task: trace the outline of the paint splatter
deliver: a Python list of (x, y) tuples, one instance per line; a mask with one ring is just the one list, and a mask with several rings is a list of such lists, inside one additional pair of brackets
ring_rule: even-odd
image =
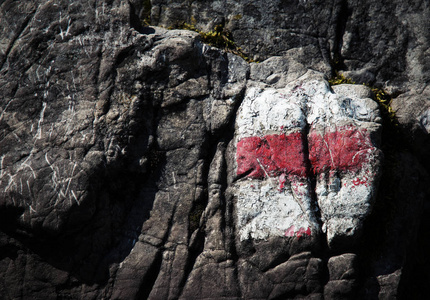
[(294, 237), (295, 233), (295, 227), (293, 224), (292, 226), (288, 228), (285, 232), (285, 236), (288, 237)]
[(285, 232), (285, 236), (288, 237), (295, 237), (300, 238), (306, 236), (311, 236), (312, 231), (311, 230), (309, 226), (307, 229), (301, 227), (296, 231), (295, 232), (295, 227), (293, 224), (292, 226), (288, 228)]
[(301, 238), (303, 236), (310, 236), (311, 234), (311, 229), (309, 227), (306, 229), (302, 227), (296, 232), (296, 236), (299, 238)]
[(278, 189), (280, 193), (285, 187), (285, 185), (287, 181), (287, 177), (285, 173), (282, 173), (279, 177), (279, 185)]
[(368, 179), (368, 178), (364, 176), (365, 177), (359, 178), (358, 177), (353, 180), (352, 179), (352, 183), (356, 186), (362, 185), (369, 186)]

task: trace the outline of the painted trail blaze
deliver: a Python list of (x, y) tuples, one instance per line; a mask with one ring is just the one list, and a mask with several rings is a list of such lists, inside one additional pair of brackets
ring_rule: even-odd
[(316, 174), (330, 170), (345, 171), (350, 170), (354, 171), (360, 168), (368, 159), (368, 155), (371, 150), (375, 149), (371, 141), (369, 133), (364, 129), (360, 129), (352, 126), (348, 126), (332, 132), (327, 132), (323, 135), (313, 131), (310, 134), (309, 140), (310, 158), (309, 156), (313, 171)]
[[(304, 152), (303, 135), (300, 131), (288, 135), (284, 134), (276, 135), (267, 135), (263, 137), (247, 137), (240, 140), (237, 145), (237, 152), (236, 156), (238, 166), (237, 175), (247, 174), (248, 178), (263, 178), (267, 176), (274, 177), (283, 174), (290, 174), (300, 176), (307, 176), (309, 170)], [(316, 174), (331, 170), (345, 171), (359, 169), (368, 159), (368, 154), (370, 150), (374, 149), (369, 133), (364, 129), (360, 129), (352, 126), (346, 126), (335, 131), (322, 134), (312, 130), (309, 136), (309, 158), (313, 172)]]
[(237, 145), (237, 153), (236, 157), (238, 166), (237, 175), (241, 175), (249, 173), (246, 177), (253, 178), (263, 178), (267, 176), (274, 177), (283, 173), (288, 174), (292, 174), (300, 176), (305, 176), (307, 171), (305, 154), (304, 153), (303, 136), (301, 132), (297, 132), (288, 135), (284, 134), (276, 135), (267, 135), (262, 138), (258, 137), (249, 137), (241, 139)]
[[(350, 126), (334, 128), (326, 128), (321, 132), (312, 128), (307, 138), (300, 132), (289, 134), (274, 134), (261, 137), (253, 136), (240, 139), (237, 144), (237, 175), (245, 176), (255, 182), (267, 182), (258, 185), (262, 188), (249, 190), (249, 182), (242, 184), (246, 197), (241, 198), (243, 220), (254, 219), (254, 223), (250, 225), (244, 222), (242, 229), (245, 238), (259, 228), (265, 228), (266, 232), (270, 231), (272, 227), (282, 231), (285, 237), (300, 238), (313, 235), (319, 228), (312, 211), (311, 185), (307, 177), (316, 174), (334, 171), (347, 172), (353, 176), (352, 188), (369, 185), (367, 177), (360, 173), (361, 168), (371, 159), (371, 153), (376, 149), (373, 145), (368, 130)], [(275, 177), (279, 184), (277, 190), (273, 185)], [(264, 236), (265, 232), (255, 233), (256, 237)], [(309, 154), (307, 154), (305, 141), (308, 143)], [(268, 181), (261, 181), (267, 177), (273, 178)]]

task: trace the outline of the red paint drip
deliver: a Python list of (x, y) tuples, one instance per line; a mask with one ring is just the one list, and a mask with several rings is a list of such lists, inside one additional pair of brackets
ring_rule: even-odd
[(286, 181), (287, 181), (287, 176), (284, 174), (286, 173), (282, 173), (279, 177), (279, 185), (278, 189), (280, 192), (284, 189)]
[(288, 237), (294, 237), (295, 233), (295, 226), (293, 225), (289, 227), (285, 232), (285, 236)]
[(306, 229), (305, 230), (302, 226), (296, 233), (296, 235), (298, 238), (302, 238), (301, 237), (306, 235), (309, 236), (311, 235), (311, 231), (309, 227)]
[(365, 185), (366, 187), (369, 186), (368, 179), (367, 177), (364, 177), (360, 179), (361, 178), (358, 178), (358, 177), (353, 180), (352, 179), (352, 183), (356, 186), (361, 185)]
[(300, 238), (304, 236), (311, 236), (311, 230), (309, 226), (307, 229), (301, 227), (296, 231), (295, 232), (295, 227), (293, 224), (292, 226), (288, 228), (285, 232), (285, 236), (288, 237), (292, 237), (297, 236), (295, 237)]
[(284, 134), (276, 135), (268, 135), (262, 138), (258, 137), (249, 137), (241, 139), (237, 145), (237, 151), (236, 155), (238, 167), (237, 171), (237, 175), (241, 175), (250, 172), (247, 176), (251, 178), (263, 178), (267, 176), (273, 177), (283, 173), (288, 174), (292, 174), (300, 176), (305, 176), (307, 171), (304, 150), (302, 133), (297, 132), (288, 135)]
[(316, 174), (331, 170), (343, 171), (350, 170), (358, 170), (368, 159), (368, 150), (373, 149), (373, 145), (371, 141), (370, 136), (366, 129), (360, 129), (356, 127), (346, 126), (339, 130), (327, 133), (323, 136), (316, 131), (312, 131), (309, 136), (310, 161), (314, 172)]

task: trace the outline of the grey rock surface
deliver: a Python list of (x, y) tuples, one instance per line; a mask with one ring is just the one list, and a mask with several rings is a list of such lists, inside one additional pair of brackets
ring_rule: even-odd
[[(251, 1), (247, 0), (231, 1), (194, 1), (190, 2), (178, 1), (154, 0), (149, 11), (153, 25), (164, 26), (176, 26), (184, 22), (194, 24), (197, 28), (207, 31), (212, 30), (215, 24), (223, 24), (233, 35), (235, 41), (252, 57), (261, 60), (274, 56), (285, 55), (290, 49), (314, 47), (318, 48), (325, 61), (330, 62), (354, 80), (382, 86), (392, 93), (398, 93), (413, 89), (427, 92), (429, 73), (427, 69), (428, 58), (429, 7), (427, 1), (419, 0), (410, 2), (369, 0), (363, 1), (346, 0), (318, 1), (313, 0), (275, 1)], [(307, 59), (310, 64), (317, 57), (311, 54)]]
[[(425, 216), (429, 211), (429, 160), (428, 39), (428, 7), (425, 1), (406, 3), (395, 1), (200, 1), (8, 1), (0, 1), (0, 299), (281, 299), (424, 298), (429, 280), (430, 223)], [(218, 23), (231, 32), (236, 43), (260, 63), (248, 63), (240, 57), (203, 43), (198, 33), (142, 25), (149, 15), (152, 25), (173, 26), (186, 22), (208, 32)], [(329, 85), (328, 80), (336, 69), (360, 83), (371, 83), (390, 91), (397, 120), (390, 120), (370, 88), (362, 85)]]

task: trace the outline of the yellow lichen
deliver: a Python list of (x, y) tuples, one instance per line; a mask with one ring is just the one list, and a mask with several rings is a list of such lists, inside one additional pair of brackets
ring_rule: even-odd
[(232, 53), (241, 57), (245, 60), (249, 62), (255, 62), (251, 58), (246, 55), (241, 48), (237, 46), (233, 40), (232, 34), (221, 24), (216, 25), (212, 31), (206, 32), (199, 30), (194, 24), (183, 23), (176, 28), (194, 31), (199, 33), (203, 42), (210, 45), (224, 50), (224, 51)]

